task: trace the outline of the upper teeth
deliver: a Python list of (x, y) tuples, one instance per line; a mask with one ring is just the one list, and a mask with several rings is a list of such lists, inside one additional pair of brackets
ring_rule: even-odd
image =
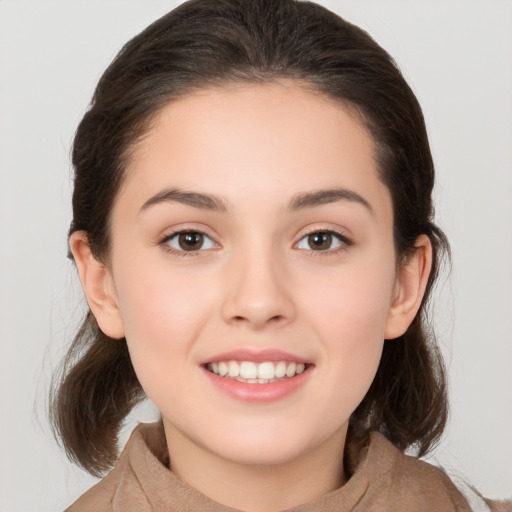
[(265, 362), (257, 363), (250, 361), (224, 361), (209, 363), (206, 367), (214, 373), (221, 376), (253, 383), (264, 383), (271, 382), (286, 377), (292, 377), (302, 373), (305, 369), (305, 364), (301, 363), (289, 362), (282, 361), (276, 362)]

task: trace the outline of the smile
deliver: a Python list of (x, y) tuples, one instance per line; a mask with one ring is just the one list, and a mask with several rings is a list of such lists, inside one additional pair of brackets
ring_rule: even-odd
[(228, 361), (219, 361), (206, 364), (206, 369), (215, 375), (240, 382), (252, 384), (267, 384), (276, 382), (294, 377), (303, 373), (307, 366), (303, 363), (299, 363), (283, 361), (266, 361), (257, 363), (252, 361), (238, 361), (230, 360)]

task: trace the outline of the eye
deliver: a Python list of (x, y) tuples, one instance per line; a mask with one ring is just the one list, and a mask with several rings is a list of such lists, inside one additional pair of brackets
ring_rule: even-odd
[(216, 244), (212, 239), (202, 232), (194, 231), (180, 231), (164, 238), (161, 243), (168, 246), (172, 249), (179, 252), (193, 252), (215, 248)]
[(335, 232), (325, 230), (327, 231), (318, 231), (310, 233), (299, 240), (296, 246), (298, 249), (302, 249), (316, 251), (326, 251), (333, 250), (351, 245), (351, 241), (343, 235)]

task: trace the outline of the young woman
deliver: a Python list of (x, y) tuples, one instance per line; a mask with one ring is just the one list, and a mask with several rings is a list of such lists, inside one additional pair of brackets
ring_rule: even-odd
[[(500, 507), (473, 494), (465, 497), (441, 470), (402, 453), (409, 448), (418, 456), (427, 453), (442, 433), (446, 420), (446, 390), (443, 365), (423, 312), (448, 242), (433, 221), (432, 193), (434, 170), (420, 106), (389, 55), (361, 30), (315, 4), (288, 0), (191, 0), (163, 17), (127, 44), (101, 78), (90, 107), (76, 133), (73, 151), (75, 182), (69, 244), (91, 309), (68, 354), (65, 373), (53, 402), (53, 421), (71, 458), (95, 475), (116, 467), (68, 510), (243, 510), (247, 511), (312, 510), (469, 510), (471, 500), (484, 510)], [(137, 428), (117, 462), (117, 435), (127, 413), (146, 396), (159, 408), (162, 422)]]

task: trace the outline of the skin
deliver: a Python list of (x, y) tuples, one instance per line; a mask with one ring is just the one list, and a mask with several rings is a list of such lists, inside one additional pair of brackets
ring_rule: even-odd
[[(222, 504), (252, 512), (281, 510), (304, 503), (332, 491), (344, 483), (342, 459), (348, 419), (366, 393), (376, 373), (384, 341), (403, 334), (419, 309), (431, 263), (431, 249), (427, 237), (419, 237), (415, 254), (399, 267), (393, 243), (393, 217), (390, 193), (378, 177), (372, 138), (358, 120), (338, 103), (290, 83), (238, 86), (204, 90), (170, 103), (160, 111), (143, 141), (136, 147), (124, 182), (113, 207), (111, 219), (112, 249), (107, 263), (96, 260), (89, 249), (85, 232), (73, 233), (71, 246), (87, 298), (102, 330), (112, 338), (126, 337), (134, 367), (145, 392), (162, 413), (174, 473), (200, 491)], [(239, 348), (250, 350), (280, 349), (309, 362), (307, 377), (298, 389), (280, 399), (256, 403), (233, 398), (212, 385), (202, 365), (219, 354)], [(172, 200), (159, 201), (152, 199), (171, 189), (215, 196), (224, 208), (210, 209)], [(289, 207), (302, 193), (342, 188), (353, 196), (299, 208)], [(208, 235), (201, 250), (184, 252), (170, 235), (176, 231), (193, 229)], [(313, 251), (308, 234), (328, 231), (338, 233), (329, 247)]]

